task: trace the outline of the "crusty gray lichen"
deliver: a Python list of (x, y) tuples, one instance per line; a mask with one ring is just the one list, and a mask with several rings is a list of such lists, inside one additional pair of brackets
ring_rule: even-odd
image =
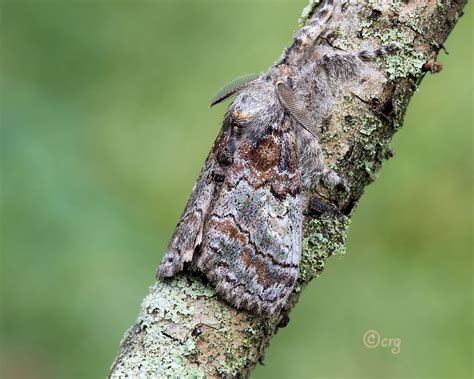
[(125, 340), (130, 337), (130, 333), (140, 336), (139, 341), (133, 345), (126, 358), (118, 361), (112, 374), (111, 378), (134, 377), (163, 377), (167, 376), (186, 377), (203, 377), (206, 373), (198, 367), (186, 365), (186, 357), (192, 354), (196, 348), (196, 342), (192, 332), (196, 325), (196, 311), (195, 306), (189, 299), (208, 299), (216, 296), (215, 291), (195, 278), (180, 276), (174, 280), (166, 283), (157, 282), (150, 288), (150, 292), (142, 302), (141, 310), (136, 323), (136, 327), (128, 331)]

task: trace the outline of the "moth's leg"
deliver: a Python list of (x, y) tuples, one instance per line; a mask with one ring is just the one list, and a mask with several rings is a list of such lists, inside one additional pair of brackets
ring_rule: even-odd
[(324, 56), (315, 63), (315, 71), (322, 70), (327, 75), (330, 84), (334, 85), (351, 79), (359, 75), (364, 62), (369, 62), (393, 52), (395, 49), (392, 45), (374, 50), (364, 50), (354, 54), (329, 54)]
[(330, 169), (325, 165), (323, 153), (319, 141), (319, 136), (315, 133), (317, 125), (313, 125), (311, 121), (314, 120), (303, 103), (296, 97), (294, 92), (288, 83), (279, 83), (277, 86), (277, 93), (281, 103), (288, 114), (294, 118), (299, 126), (297, 132), (298, 144), (300, 167), (302, 175), (302, 183), (304, 188), (311, 188), (321, 180), (329, 189), (339, 185), (345, 190), (348, 190), (344, 182), (334, 170)]
[(331, 54), (323, 57), (296, 74), (292, 91), (279, 85), (277, 89), (280, 99), (287, 112), (303, 126), (312, 125), (299, 131), (299, 153), (304, 187), (311, 187), (321, 181), (328, 187), (340, 186), (345, 189), (348, 188), (336, 172), (325, 165), (323, 152), (319, 143), (318, 132), (321, 124), (331, 111), (334, 105), (334, 99), (343, 88), (349, 80), (359, 75), (364, 61), (368, 61), (384, 55), (393, 50), (390, 48), (383, 48), (372, 51), (364, 51), (354, 54)]
[(301, 29), (295, 36), (295, 42), (299, 44), (302, 47), (313, 45), (316, 40), (326, 28), (326, 25), (332, 14), (335, 6), (334, 0), (327, 0), (324, 4), (321, 9), (319, 9), (313, 17), (312, 21)]
[(337, 172), (330, 168), (326, 165), (323, 152), (318, 140), (305, 130), (300, 129), (298, 135), (298, 149), (303, 188), (308, 189), (314, 187), (317, 183), (321, 182), (328, 188), (333, 188), (337, 186), (347, 192), (348, 192), (348, 188), (344, 180), (339, 176)]
[(287, 61), (297, 61), (302, 58), (307, 46), (311, 46), (314, 45), (319, 36), (326, 30), (327, 23), (331, 16), (335, 7), (334, 0), (326, 0), (323, 6), (318, 9), (312, 17), (312, 20), (295, 34), (293, 43), (289, 48), (288, 47), (274, 65), (278, 65)]
[(374, 50), (365, 50), (361, 51), (357, 54), (359, 58), (363, 61), (370, 61), (375, 60), (375, 59), (395, 52), (397, 48), (393, 45), (387, 45), (389, 46), (384, 46)]

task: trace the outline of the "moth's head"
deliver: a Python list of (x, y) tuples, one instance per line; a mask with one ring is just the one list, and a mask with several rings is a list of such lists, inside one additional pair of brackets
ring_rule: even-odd
[(245, 121), (247, 124), (252, 123), (260, 124), (263, 123), (273, 123), (275, 116), (281, 108), (279, 101), (276, 95), (274, 86), (269, 82), (259, 78), (251, 83), (239, 93), (229, 107), (229, 114), (239, 120)]

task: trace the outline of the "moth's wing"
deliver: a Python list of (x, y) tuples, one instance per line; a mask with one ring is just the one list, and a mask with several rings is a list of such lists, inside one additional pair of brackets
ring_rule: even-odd
[(225, 178), (204, 226), (203, 237), (196, 268), (205, 273), (220, 295), (235, 306), (259, 313), (272, 314), (283, 307), (294, 287), (298, 274), (301, 249), (302, 203), (295, 131), (286, 120), (279, 125), (274, 125), (268, 133), (256, 143), (249, 134), (243, 136), (236, 147), (232, 162), (227, 170)]
[(218, 184), (216, 183), (215, 176), (219, 169), (220, 165), (217, 160), (218, 154), (224, 149), (229, 137), (230, 129), (228, 125), (224, 126), (217, 138), (211, 151), (208, 156), (197, 181), (194, 186), (191, 194), (184, 211), (177, 225), (159, 268), (158, 275), (160, 279), (170, 277), (183, 270), (184, 264), (192, 260), (195, 249), (201, 242), (204, 220), (207, 214), (212, 200), (217, 190)]

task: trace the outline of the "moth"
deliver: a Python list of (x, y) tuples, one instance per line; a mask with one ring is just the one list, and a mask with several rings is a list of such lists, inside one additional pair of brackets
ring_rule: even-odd
[(389, 52), (391, 48), (382, 48), (372, 51), (325, 55), (315, 60), (309, 53), (323, 31), (336, 6), (332, 0), (327, 0), (312, 16), (312, 20), (295, 35), (293, 43), (266, 73), (238, 78), (222, 89), (210, 103), (214, 105), (233, 95), (237, 95), (225, 115), (222, 128), (206, 161), (172, 237), (158, 272), (158, 278), (163, 280), (183, 271), (196, 271), (204, 274), (216, 289), (219, 295), (237, 308), (265, 315), (273, 315), (283, 308), (295, 286), (299, 270), (305, 193), (321, 182), (330, 189), (337, 185), (347, 190), (343, 179), (334, 171), (326, 166), (319, 141), (319, 133), (322, 123), (333, 107), (335, 98), (347, 82), (359, 76), (364, 63)]

